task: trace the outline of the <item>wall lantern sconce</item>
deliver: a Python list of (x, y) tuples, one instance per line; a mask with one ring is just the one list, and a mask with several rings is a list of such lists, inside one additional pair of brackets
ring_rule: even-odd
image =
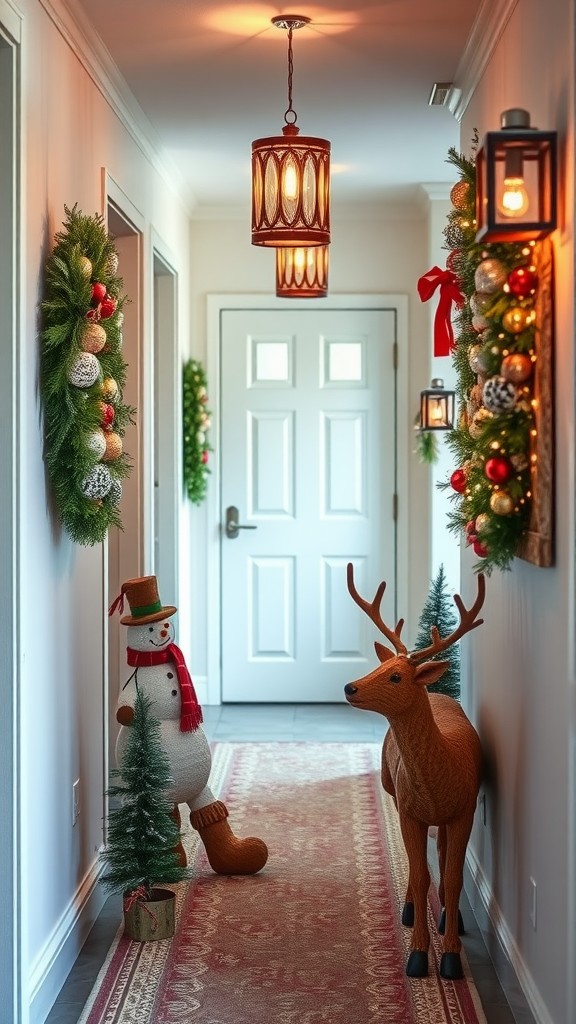
[(277, 297), (302, 298), (326, 297), (328, 290), (328, 246), (313, 246), (305, 248), (301, 247), (295, 248), (280, 247), (276, 249), (276, 293)]
[(521, 242), (542, 239), (556, 228), (557, 208), (557, 132), (542, 131), (530, 126), (530, 116), (527, 111), (515, 108), (504, 111), (501, 116), (501, 131), (487, 132), (482, 146), (476, 156), (476, 198), (477, 242)]
[(420, 397), (420, 423), (419, 427), (420, 431), (441, 430), (452, 430), (454, 418), (455, 392), (444, 389), (444, 381), (440, 378), (433, 378), (429, 389), (422, 391)]
[(271, 19), (273, 26), (288, 30), (288, 107), (284, 115), (282, 135), (258, 139), (252, 143), (252, 244), (275, 247), (305, 247), (329, 244), (330, 240), (330, 216), (329, 203), (330, 181), (330, 143), (324, 139), (299, 135), (299, 129), (296, 125), (297, 115), (292, 105), (292, 80), (293, 72), (292, 35), (294, 30), (310, 23), (310, 18), (298, 15), (283, 15)]

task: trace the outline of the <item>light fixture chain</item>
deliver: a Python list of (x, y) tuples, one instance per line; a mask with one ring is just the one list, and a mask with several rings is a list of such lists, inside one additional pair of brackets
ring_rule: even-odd
[[(293, 70), (293, 59), (292, 42), (293, 28), (291, 24), (288, 31), (288, 107), (285, 113), (284, 118), (286, 124), (291, 124), (295, 125), (297, 121), (297, 114), (292, 105), (292, 92)], [(293, 115), (292, 119), (289, 119), (289, 114)]]

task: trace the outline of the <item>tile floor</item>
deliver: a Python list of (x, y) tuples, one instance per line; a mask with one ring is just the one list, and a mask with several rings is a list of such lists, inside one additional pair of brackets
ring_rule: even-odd
[[(322, 705), (243, 705), (227, 704), (220, 706), (204, 706), (204, 728), (209, 739), (232, 742), (268, 741), (381, 742), (386, 728), (385, 720), (373, 712), (360, 713), (346, 704)], [(488, 1024), (534, 1024), (534, 1020), (510, 970), (497, 950), (490, 956), (465, 894), (462, 894), (461, 907), (466, 933), (462, 938), (467, 957), (482, 1003)], [(49, 1015), (44, 1024), (76, 1024), (120, 923), (121, 917), (120, 896), (111, 896), (107, 901)], [(497, 961), (500, 977), (504, 978), (510, 1001), (506, 998), (494, 966)], [(435, 849), (431, 846), (431, 857)]]

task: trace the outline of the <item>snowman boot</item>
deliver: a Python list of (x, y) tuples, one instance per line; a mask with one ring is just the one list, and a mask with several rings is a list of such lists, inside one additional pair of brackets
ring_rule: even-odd
[(228, 822), (228, 810), (222, 801), (215, 801), (193, 812), (190, 816), (191, 824), (199, 833), (206, 850), (210, 865), (216, 873), (228, 875), (233, 874), (252, 874), (258, 872), (266, 863), (268, 856), (267, 846), (261, 839), (254, 837), (239, 839), (233, 833)]

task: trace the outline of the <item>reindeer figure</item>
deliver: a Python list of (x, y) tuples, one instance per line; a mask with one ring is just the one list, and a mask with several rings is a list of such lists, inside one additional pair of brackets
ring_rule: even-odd
[(361, 598), (354, 585), (353, 566), (350, 562), (347, 568), (348, 590), (353, 599), (394, 647), (394, 652), (376, 641), (375, 650), (381, 664), (367, 675), (346, 685), (344, 689), (348, 702), (354, 706), (384, 714), (390, 725), (382, 750), (382, 785), (394, 797), (409, 863), (409, 876), (401, 923), (414, 926), (406, 973), (409, 977), (425, 977), (428, 972), (428, 953), (430, 938), (427, 922), (427, 896), (430, 880), (427, 856), (428, 826), (437, 826), (437, 842), (440, 872), (439, 896), (443, 911), (438, 930), (445, 935), (440, 968), (441, 978), (453, 980), (463, 977), (460, 952), (459, 925), (463, 931), (459, 908), (465, 853), (472, 826), (481, 778), (482, 753), (479, 737), (458, 702), (446, 695), (427, 692), (426, 687), (439, 680), (449, 662), (425, 660), (447, 649), (465, 634), (483, 623), (477, 617), (485, 598), (485, 578), (479, 574), (476, 600), (469, 611), (465, 608), (459, 595), (453, 596), (460, 615), (460, 624), (449, 636), (441, 638), (436, 626), (431, 628), (432, 642), (428, 647), (409, 653), (399, 637), (405, 620), (400, 619), (394, 631), (381, 620), (380, 607), (387, 583), (381, 581), (372, 604)]

